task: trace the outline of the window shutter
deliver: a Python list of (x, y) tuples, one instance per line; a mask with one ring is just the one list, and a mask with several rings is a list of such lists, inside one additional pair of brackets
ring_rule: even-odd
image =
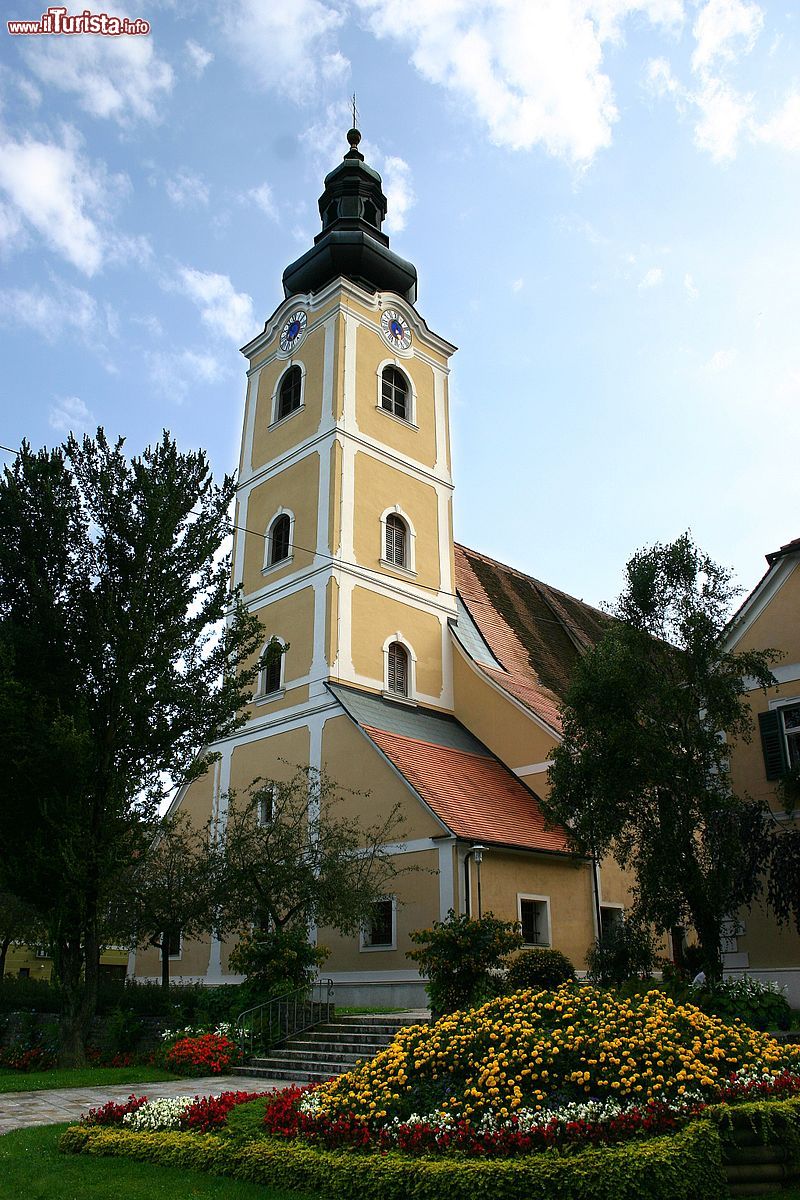
[(761, 741), (767, 780), (778, 780), (786, 771), (788, 766), (786, 756), (782, 724), (779, 709), (758, 713)]

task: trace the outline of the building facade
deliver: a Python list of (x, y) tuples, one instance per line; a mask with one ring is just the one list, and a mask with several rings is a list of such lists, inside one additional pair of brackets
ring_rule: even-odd
[[(285, 298), (244, 351), (248, 366), (232, 571), (247, 604), (262, 619), (266, 645), (276, 637), (287, 651), (262, 669), (244, 728), (214, 747), (221, 759), (174, 802), (201, 824), (213, 816), (224, 826), (229, 791), (243, 792), (256, 777), (285, 780), (301, 765), (322, 769), (341, 787), (370, 793), (344, 802), (370, 823), (398, 806), (405, 834), (390, 850), (419, 871), (398, 877), (394, 893), (377, 906), (373, 923), (354, 938), (319, 928), (315, 937), (331, 951), (323, 971), (334, 978), (339, 1003), (416, 1004), (424, 999), (419, 974), (406, 957), (410, 932), (454, 911), (475, 911), (479, 870), (483, 911), (521, 922), (527, 943), (557, 946), (581, 969), (600, 922), (615, 919), (629, 898), (625, 880), (614, 863), (595, 865), (568, 853), (563, 830), (546, 828), (538, 805), (550, 755), (560, 736), (559, 707), (576, 657), (599, 636), (605, 618), (596, 609), (454, 542), (448, 375), (455, 346), (428, 327), (418, 307), (416, 269), (393, 253), (381, 228), (387, 209), (379, 177), (364, 161), (354, 129), (343, 161), (327, 178), (319, 206), (323, 225), (312, 249), (283, 272)], [(180, 945), (171, 967), (175, 980), (234, 981), (227, 965), (230, 946), (212, 938)], [(129, 971), (139, 978), (158, 978), (157, 950), (132, 955)]]
[[(731, 651), (775, 649), (779, 656), (771, 669), (778, 685), (765, 692), (754, 685), (747, 694), (753, 716), (753, 736), (751, 742), (738, 742), (732, 750), (731, 771), (734, 789), (761, 801), (770, 808), (779, 827), (788, 821), (779, 792), (780, 783), (790, 770), (800, 770), (800, 538), (767, 555), (767, 571), (731, 621), (727, 645)], [(757, 902), (730, 923), (723, 961), (728, 974), (744, 973), (783, 984), (794, 1008), (800, 1007), (800, 936), (794, 928), (779, 926), (763, 902)]]

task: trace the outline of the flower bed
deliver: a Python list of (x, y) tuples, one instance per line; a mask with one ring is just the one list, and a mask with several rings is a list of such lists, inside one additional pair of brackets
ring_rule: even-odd
[(145, 1097), (130, 1096), (126, 1103), (120, 1104), (110, 1101), (100, 1108), (90, 1109), (80, 1122), (85, 1126), (101, 1125), (126, 1127), (132, 1131), (161, 1131), (184, 1130), (200, 1133), (207, 1133), (223, 1128), (232, 1109), (238, 1105), (276, 1094), (264, 1092), (226, 1091), (216, 1096), (188, 1096), (163, 1098), (150, 1101)]
[(214, 1033), (206, 1033), (199, 1036), (180, 1037), (165, 1053), (165, 1064), (168, 1070), (173, 1071), (177, 1074), (194, 1075), (224, 1074), (231, 1066), (240, 1062), (242, 1057), (239, 1047), (226, 1035)]

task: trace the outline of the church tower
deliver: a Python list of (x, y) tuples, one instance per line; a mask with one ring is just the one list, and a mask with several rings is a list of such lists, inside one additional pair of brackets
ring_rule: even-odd
[[(322, 227), (311, 249), (285, 269), (284, 300), (243, 352), (249, 362), (234, 536), (232, 581), (264, 627), (264, 648), (277, 639), (285, 652), (265, 656), (244, 726), (211, 748), (218, 757), (210, 771), (180, 791), (173, 804), (202, 827), (210, 817), (224, 830), (230, 795), (244, 795), (254, 780), (287, 780), (304, 766), (324, 771), (342, 796), (338, 813), (370, 825), (399, 817), (395, 842), (383, 848), (400, 866), (390, 894), (377, 901), (371, 918), (355, 936), (324, 927), (311, 933), (330, 952), (323, 971), (335, 981), (337, 1004), (424, 1005), (424, 982), (407, 958), (412, 932), (455, 913), (492, 912), (520, 924), (527, 945), (555, 945), (579, 965), (605, 914), (618, 917), (626, 886), (618, 872), (603, 873), (603, 895), (585, 859), (576, 862), (563, 831), (545, 826), (535, 789), (545, 786), (550, 754), (560, 738), (559, 704), (576, 656), (597, 638), (603, 616), (577, 600), (453, 542), (447, 371), (455, 347), (430, 329), (416, 308), (417, 269), (393, 252), (382, 229), (387, 206), (379, 175), (364, 162), (358, 130), (351, 128), (343, 161), (327, 176), (319, 205)], [(237, 981), (227, 966), (230, 945), (210, 936), (180, 943), (172, 977), (212, 984)], [(157, 951), (146, 946), (131, 957), (130, 974), (150, 979), (158, 974)]]
[(393, 252), (381, 228), (387, 205), (380, 178), (359, 152), (360, 133), (352, 128), (343, 162), (327, 176), (319, 205), (322, 227), (311, 250), (287, 267), (282, 278), (286, 298), (243, 352), (249, 361), (234, 553), (234, 583), (242, 585), (245, 601), (261, 618), (267, 635), (289, 645), (285, 655), (263, 673), (252, 717), (260, 723), (281, 712), (319, 705), (328, 680), (381, 693), (402, 701), (452, 709), (452, 690), (447, 680), (448, 620), (455, 616), (447, 366), (455, 347), (431, 331), (415, 309), (417, 270)]

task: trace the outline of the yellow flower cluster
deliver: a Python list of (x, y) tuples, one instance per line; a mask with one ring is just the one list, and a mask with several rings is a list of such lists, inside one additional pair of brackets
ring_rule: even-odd
[(485, 1115), (509, 1117), (519, 1108), (540, 1109), (554, 1092), (566, 1098), (611, 1097), (622, 1102), (671, 1101), (698, 1094), (712, 1098), (733, 1071), (756, 1070), (779, 1074), (786, 1065), (800, 1071), (800, 1047), (781, 1048), (775, 1040), (738, 1022), (731, 1026), (689, 1004), (677, 1005), (658, 989), (626, 1000), (593, 987), (566, 984), (554, 992), (524, 991), (488, 1003), (478, 1009), (450, 1014), (432, 1025), (407, 1027), (376, 1057), (359, 1065), (350, 1073), (323, 1085), (316, 1094), (321, 1109), (331, 1115), (346, 1114), (371, 1122), (433, 1110), (474, 1121)]

